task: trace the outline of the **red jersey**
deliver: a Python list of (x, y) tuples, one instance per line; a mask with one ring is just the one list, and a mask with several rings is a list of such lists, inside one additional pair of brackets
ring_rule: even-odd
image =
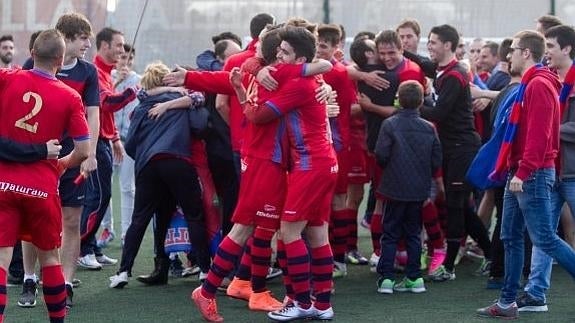
[(333, 142), (336, 152), (344, 151), (348, 149), (350, 145), (350, 139), (351, 105), (357, 102), (357, 96), (354, 84), (349, 78), (347, 70), (343, 64), (332, 59), (333, 69), (327, 73), (323, 74), (324, 81), (328, 84), (337, 92), (337, 96), (336, 100), (340, 109), (339, 115), (337, 117), (329, 119)]
[[(315, 78), (300, 78), (288, 81), (263, 104), (247, 106), (245, 113), (254, 115), (252, 119), (258, 121), (259, 115), (268, 115), (272, 111), (276, 117), (285, 117), (290, 151), (290, 165), (291, 171), (303, 171), (316, 170), (337, 165), (336, 157), (328, 130), (328, 122), (325, 104), (317, 102), (315, 98), (315, 91), (319, 85)], [(259, 120), (261, 123), (266, 120)]]
[[(42, 144), (52, 139), (61, 139), (65, 132), (76, 141), (89, 140), (88, 128), (81, 96), (68, 86), (51, 75), (38, 70), (22, 71), (0, 70), (0, 132), (0, 136), (23, 144)], [(0, 190), (9, 190), (26, 195), (40, 197), (38, 191), (53, 194), (57, 193), (58, 173), (55, 160), (43, 160), (25, 164), (0, 162)]]
[[(243, 132), (245, 124), (241, 106), (234, 92), (234, 93), (230, 95), (229, 102), (230, 111), (229, 112), (229, 122), (232, 150), (235, 151), (240, 151), (243, 139)], [(255, 56), (256, 50), (255, 45), (258, 40), (257, 38), (252, 40), (244, 51), (233, 55), (229, 57), (222, 70), (229, 72), (235, 67), (240, 67), (248, 59)], [(248, 78), (243, 78), (243, 84), (246, 88), (249, 84)]]
[(96, 56), (94, 61), (98, 74), (98, 80), (100, 95), (100, 138), (111, 140), (120, 139), (115, 125), (114, 112), (118, 111), (134, 100), (136, 97), (135, 89), (129, 88), (123, 92), (115, 95), (111, 76), (111, 72), (115, 65), (108, 65), (100, 56)]

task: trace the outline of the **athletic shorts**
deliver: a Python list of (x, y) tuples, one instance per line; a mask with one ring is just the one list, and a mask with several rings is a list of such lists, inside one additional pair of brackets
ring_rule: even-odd
[(378, 165), (374, 154), (369, 154), (368, 152), (366, 159), (367, 160), (368, 172), (372, 186), (376, 188), (379, 187), (379, 182), (380, 184), (383, 174), (383, 169)]
[(86, 180), (80, 181), (82, 182), (77, 184), (73, 183), (80, 174), (80, 167), (75, 167), (67, 170), (60, 178), (59, 191), (61, 206), (66, 207), (79, 207), (83, 206), (86, 190)]
[(348, 175), (350, 167), (349, 166), (349, 162), (350, 154), (349, 150), (345, 150), (338, 153), (337, 154), (338, 170), (338, 174), (336, 183), (335, 194), (346, 194), (348, 189), (349, 179)]
[(445, 191), (470, 191), (474, 189), (466, 180), (466, 174), (477, 152), (456, 152), (444, 155), (443, 164), (443, 168)]
[(33, 197), (10, 191), (0, 191), (0, 247), (12, 247), (16, 242), (19, 239), (33, 243), (37, 247), (42, 250), (50, 250), (59, 248), (61, 244), (62, 222), (62, 215), (61, 211), (60, 200), (57, 194), (49, 193), (43, 193), (41, 197)]
[(367, 153), (363, 148), (357, 147), (352, 146), (349, 154), (348, 163), (348, 170), (347, 174), (348, 178), (348, 184), (364, 184), (369, 182), (369, 172), (367, 164)]
[(287, 182), (286, 170), (270, 160), (248, 157), (241, 159), (241, 181), (238, 202), (232, 217), (232, 222), (247, 225), (259, 226), (264, 228), (278, 230), (280, 222), (280, 216), (283, 209), (286, 194)]
[(291, 222), (308, 221), (308, 225), (313, 226), (320, 226), (329, 221), (329, 217), (331, 210), (331, 204), (335, 189), (337, 178), (337, 166), (334, 166), (316, 170), (308, 171), (294, 171), (288, 175), (288, 190), (284, 210), (282, 217), (282, 221)]

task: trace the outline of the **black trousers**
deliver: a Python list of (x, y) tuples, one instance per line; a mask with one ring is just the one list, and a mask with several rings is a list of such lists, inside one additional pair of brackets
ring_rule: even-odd
[(135, 181), (136, 191), (132, 221), (126, 233), (119, 272), (126, 271), (130, 273), (147, 227), (155, 213), (156, 215), (156, 225), (154, 233), (155, 249), (158, 257), (167, 257), (164, 251), (164, 240), (171, 217), (174, 213), (176, 204), (180, 206), (188, 223), (189, 237), (196, 251), (197, 262), (201, 269), (207, 272), (210, 262), (205, 222), (201, 198), (201, 189), (196, 171), (193, 166), (183, 159), (174, 158), (170, 159), (151, 160), (138, 174)]

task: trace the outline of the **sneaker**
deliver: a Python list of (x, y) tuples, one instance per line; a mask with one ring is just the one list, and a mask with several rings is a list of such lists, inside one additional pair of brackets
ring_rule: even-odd
[(200, 273), (198, 277), (198, 281), (203, 284), (203, 282), (207, 279), (208, 275), (208, 273), (206, 272), (200, 272)]
[(333, 320), (334, 316), (334, 312), (332, 307), (329, 307), (329, 308), (325, 310), (321, 310), (317, 309), (313, 304), (312, 306), (315, 311), (315, 315), (313, 318), (313, 320), (329, 321)]
[(103, 254), (99, 256), (97, 256), (95, 257), (97, 262), (101, 264), (103, 266), (113, 265), (117, 264), (118, 260), (116, 259), (111, 258)]
[(426, 290), (423, 279), (421, 277), (414, 280), (408, 279), (410, 278), (405, 277), (402, 281), (394, 285), (393, 290), (400, 292), (404, 292), (421, 293), (426, 292)]
[(316, 315), (316, 310), (312, 305), (307, 309), (300, 307), (297, 301), (294, 301), (293, 303), (279, 310), (267, 313), (268, 318), (275, 321), (280, 322), (286, 322), (298, 320), (308, 320), (314, 318)]
[(222, 316), (218, 313), (216, 299), (211, 299), (205, 298), (201, 293), (201, 286), (195, 289), (191, 294), (191, 298), (201, 314), (204, 319), (210, 322), (223, 322), (224, 320)]
[(112, 288), (121, 289), (128, 284), (129, 279), (128, 274), (128, 273), (124, 271), (117, 274), (109, 278), (110, 282), (110, 283), (109, 287)]
[(178, 257), (174, 258), (176, 259), (170, 260), (169, 271), (170, 276), (175, 278), (179, 278), (183, 277), (183, 269), (184, 271), (183, 265), (181, 261)]
[(266, 280), (270, 280), (278, 277), (282, 275), (283, 274), (281, 269), (279, 268), (273, 267), (269, 267), (268, 273), (266, 277)]
[(66, 290), (66, 298), (65, 305), (66, 303), (66, 308), (69, 309), (73, 306), (73, 294), (74, 294), (73, 290), (73, 286), (71, 285), (66, 284), (65, 286)]
[(33, 279), (26, 279), (23, 284), (22, 292), (19, 299), (17, 303), (20, 307), (28, 308), (36, 306), (37, 284)]
[(220, 285), (217, 288), (218, 291), (226, 293), (227, 291), (228, 286), (230, 285), (231, 281), (228, 277), (225, 277), (222, 281)]
[(250, 297), (252, 293), (251, 281), (241, 280), (235, 277), (231, 282), (227, 288), (226, 294), (231, 297), (244, 300), (249, 301)]
[(188, 267), (187, 267), (182, 270), (181, 277), (183, 277), (183, 278), (195, 275), (198, 275), (201, 271), (199, 267), (200, 266), (194, 265), (196, 266)]
[(372, 229), (371, 228), (371, 225), (367, 220), (365, 217), (361, 219), (360, 226), (368, 230)]
[(370, 270), (372, 272), (377, 272), (377, 267), (380, 257), (376, 253), (372, 253), (372, 254), (369, 260)]
[(333, 278), (342, 278), (346, 276), (347, 276), (347, 268), (345, 263), (334, 261), (334, 267), (332, 275)]
[(517, 298), (516, 302), (519, 312), (548, 312), (548, 307), (545, 301), (541, 300), (537, 300), (529, 294), (525, 292)]
[(434, 272), (440, 267), (441, 267), (445, 259), (446, 255), (446, 250), (444, 249), (435, 249), (431, 258), (431, 260), (428, 267), (428, 272), (430, 276), (433, 272)]
[(100, 248), (106, 248), (109, 244), (110, 242), (114, 240), (115, 236), (115, 234), (107, 228), (105, 228), (102, 232), (99, 239), (97, 240), (96, 245)]
[(456, 276), (455, 275), (454, 270), (450, 272), (444, 266), (440, 266), (437, 270), (428, 275), (430, 280), (438, 282), (449, 281), (455, 280)]
[(95, 255), (93, 254), (89, 254), (82, 257), (78, 258), (77, 265), (80, 267), (91, 270), (101, 270), (102, 268), (102, 264), (97, 261)]
[(77, 288), (81, 285), (82, 281), (80, 279), (74, 278), (72, 281), (72, 286), (73, 288)]
[(490, 306), (483, 308), (478, 309), (476, 312), (477, 315), (483, 317), (497, 318), (506, 319), (516, 319), (518, 316), (518, 305), (514, 302), (510, 307), (506, 308), (501, 307), (498, 302), (496, 302)]
[(283, 308), (283, 304), (279, 301), (274, 298), (270, 290), (262, 292), (257, 293), (253, 292), (250, 296), (248, 303), (249, 309), (255, 311), (264, 311), (269, 312), (279, 310)]
[(383, 294), (393, 294), (395, 282), (393, 280), (389, 279), (383, 279), (383, 277), (380, 277), (377, 282), (377, 292)]
[(346, 255), (346, 259), (347, 263), (357, 265), (367, 265), (370, 261), (365, 257), (357, 250), (351, 250), (353, 251), (349, 251)]
[(485, 276), (489, 275), (490, 272), (491, 262), (490, 260), (483, 259), (480, 266), (474, 273), (475, 276)]
[(504, 284), (503, 277), (489, 277), (486, 284), (486, 289), (500, 290), (502, 288)]
[(474, 260), (478, 260), (482, 261), (485, 259), (483, 251), (477, 244), (473, 243), (474, 244), (468, 244), (466, 247), (465, 256), (466, 256)]

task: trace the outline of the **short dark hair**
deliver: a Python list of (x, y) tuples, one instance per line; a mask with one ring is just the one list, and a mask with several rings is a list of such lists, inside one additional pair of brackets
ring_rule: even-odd
[(341, 32), (341, 36), (340, 40), (341, 42), (345, 42), (346, 36), (346, 32), (345, 28), (342, 24), (338, 24), (338, 28), (339, 27)]
[(9, 41), (15, 42), (14, 41), (14, 39), (12, 35), (2, 35), (0, 38), (0, 42)]
[(275, 20), (275, 19), (272, 15), (265, 13), (260, 13), (253, 17), (250, 22), (250, 34), (253, 39), (255, 39), (259, 37), (259, 35), (264, 28), (269, 24), (274, 24)]
[(451, 42), (451, 52), (455, 52), (459, 43), (459, 33), (456, 28), (452, 26), (447, 24), (442, 24), (444, 25), (435, 26), (431, 29), (430, 34), (436, 34), (441, 42), (445, 43), (447, 42)]
[(385, 30), (380, 32), (377, 36), (375, 40), (376, 45), (385, 44), (395, 45), (398, 49), (402, 50), (402, 45), (401, 40), (397, 32), (393, 30)]
[(301, 27), (286, 26), (280, 33), (281, 40), (289, 43), (293, 48), (297, 59), (298, 57), (304, 57), (308, 63), (313, 61), (316, 51), (316, 39), (314, 35), (309, 31), (305, 28)]
[(130, 53), (135, 56), (136, 54), (136, 49), (129, 44), (125, 43), (124, 43), (123, 47), (126, 54)]
[(408, 109), (416, 109), (422, 105), (423, 101), (423, 86), (418, 82), (414, 80), (409, 80), (401, 83), (398, 88), (398, 99), (401, 107)]
[(338, 45), (341, 40), (341, 30), (338, 25), (332, 24), (321, 24), (318, 28), (318, 39), (321, 39), (330, 44), (334, 46)]
[(224, 54), (228, 47), (229, 47), (230, 43), (233, 43), (233, 41), (229, 39), (223, 39), (216, 43), (214, 47), (214, 52), (216, 56), (217, 57), (222, 60), (224, 60)]
[(81, 34), (85, 34), (89, 36), (89, 37), (93, 36), (92, 31), (92, 27), (88, 19), (83, 15), (79, 13), (69, 13), (61, 16), (58, 20), (56, 24), (55, 28), (63, 34), (66, 39), (72, 40), (72, 41), (76, 39), (76, 35)]
[(268, 26), (266, 32), (260, 40), (261, 50), (262, 55), (264, 60), (267, 65), (271, 64), (276, 61), (277, 57), (277, 50), (280, 45), (282, 40), (280, 36), (280, 33), (282, 29), (280, 26)]
[(354, 37), (354, 41), (360, 38), (367, 38), (373, 40), (374, 40), (376, 36), (375, 33), (374, 33), (370, 31), (359, 31)]
[(111, 43), (113, 36), (119, 34), (119, 35), (123, 35), (123, 33), (115, 29), (109, 27), (105, 27), (97, 33), (96, 38), (96, 46), (98, 51), (101, 47), (103, 41), (104, 42)]
[(551, 15), (544, 15), (535, 20), (539, 23), (540, 23), (544, 33), (550, 28), (555, 26), (562, 25), (563, 23), (557, 16)]
[(318, 25), (314, 23), (309, 22), (307, 19), (299, 17), (292, 17), (286, 21), (285, 25), (289, 26), (298, 27), (302, 27), (314, 34), (318, 31), (317, 30)]
[(413, 30), (417, 37), (420, 37), (421, 29), (419, 24), (418, 21), (412, 18), (408, 18), (403, 20), (402, 20), (398, 26), (397, 25), (396, 31), (397, 31), (401, 28), (410, 28)]
[(545, 38), (555, 38), (561, 49), (562, 49), (566, 46), (571, 46), (571, 50), (569, 54), (571, 59), (575, 59), (575, 30), (573, 27), (565, 25), (560, 25), (549, 28), (545, 33)]
[(33, 50), (33, 54), (35, 62), (39, 64), (52, 64), (53, 61), (64, 56), (65, 48), (64, 37), (58, 30), (54, 29), (49, 29), (41, 32), (36, 39), (34, 43)]
[(365, 42), (369, 39), (366, 37), (362, 38), (355, 39), (352, 43), (350, 47), (350, 56), (354, 63), (355, 62), (360, 69), (363, 69), (368, 63), (367, 58), (365, 55), (366, 52), (371, 52), (375, 54), (374, 49)]
[(228, 32), (223, 32), (219, 34), (212, 37), (211, 39), (213, 44), (215, 45), (222, 40), (229, 40), (233, 41), (239, 45), (241, 48), (242, 46), (242, 42), (240, 37), (234, 33), (227, 31)]
[(488, 41), (481, 47), (484, 48), (488, 48), (492, 56), (498, 56), (499, 46), (496, 42)]
[(505, 38), (500, 44), (498, 53), (500, 61), (506, 62), (510, 62), (509, 61), (507, 57), (511, 50), (512, 39), (510, 38)]
[(535, 62), (540, 62), (542, 58), (545, 51), (545, 40), (543, 36), (539, 32), (528, 30), (522, 31), (516, 34), (514, 37), (519, 39), (518, 46), (524, 49), (529, 49), (532, 55)]
[(32, 51), (34, 44), (35, 41), (38, 36), (42, 31), (42, 29), (31, 34), (29, 41), (29, 51)]

